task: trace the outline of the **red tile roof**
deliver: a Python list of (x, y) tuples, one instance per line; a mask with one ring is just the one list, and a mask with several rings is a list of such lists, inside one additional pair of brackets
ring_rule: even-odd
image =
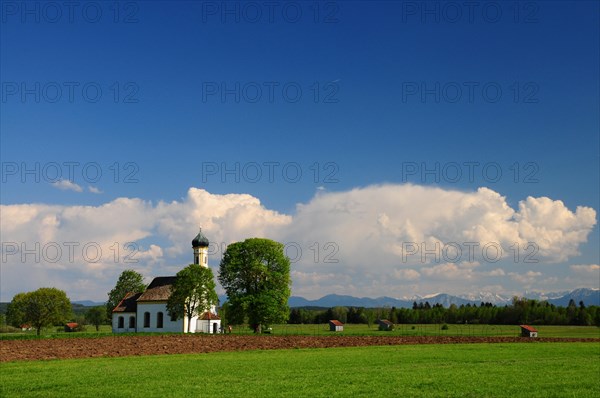
[(539, 332), (536, 329), (530, 326), (526, 325), (520, 325), (521, 328), (526, 330), (530, 332)]
[(77, 326), (78, 328), (78, 323), (72, 322), (70, 323), (66, 323), (66, 326), (72, 329), (76, 328)]
[(218, 315), (214, 314), (209, 311), (207, 311), (201, 316), (201, 320), (220, 320), (220, 318)]
[(335, 326), (343, 326), (344, 324), (337, 320), (329, 320), (329, 323)]

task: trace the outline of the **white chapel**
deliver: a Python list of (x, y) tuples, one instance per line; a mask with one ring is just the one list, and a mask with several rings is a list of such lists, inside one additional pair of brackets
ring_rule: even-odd
[[(172, 284), (176, 281), (176, 276), (165, 276), (163, 277), (155, 277), (143, 293), (128, 293), (114, 309), (112, 315), (112, 329), (113, 333), (130, 332), (188, 332), (188, 318), (182, 314), (174, 321), (168, 314), (166, 305), (171, 293)], [(191, 319), (191, 333), (219, 333), (221, 328), (221, 322), (216, 312), (215, 306), (211, 306), (211, 310)], [(209, 241), (200, 231), (192, 241), (192, 245), (194, 257), (194, 263), (208, 268), (208, 251)]]

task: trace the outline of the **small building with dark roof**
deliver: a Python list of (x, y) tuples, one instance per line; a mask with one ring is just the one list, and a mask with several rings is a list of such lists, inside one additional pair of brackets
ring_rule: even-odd
[(521, 331), (521, 337), (527, 337), (534, 338), (538, 336), (538, 331), (534, 328), (528, 325), (520, 325)]
[(379, 321), (378, 319), (379, 330), (386, 331), (390, 331), (394, 329), (394, 324), (390, 321), (386, 319), (380, 319)]
[[(220, 329), (221, 323), (214, 306), (208, 311), (199, 316), (191, 317), (190, 327), (188, 327), (188, 318), (183, 314), (174, 318), (170, 317), (167, 311), (167, 303), (171, 295), (173, 283), (177, 280), (177, 276), (163, 276), (154, 278), (144, 291), (140, 293), (127, 293), (118, 305), (113, 309), (112, 318), (112, 328), (114, 333), (129, 332), (194, 332), (217, 333)], [(208, 267), (207, 261), (209, 240), (201, 232), (191, 241), (194, 253), (194, 264)]]
[(329, 323), (330, 331), (339, 332), (343, 331), (344, 329), (344, 324), (338, 320), (329, 320)]

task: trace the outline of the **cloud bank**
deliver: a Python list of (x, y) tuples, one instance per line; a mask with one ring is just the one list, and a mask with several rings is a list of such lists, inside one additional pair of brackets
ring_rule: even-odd
[[(184, 198), (178, 201), (153, 203), (136, 198), (118, 198), (99, 206), (65, 206), (38, 204), (0, 205), (2, 238), (2, 301), (10, 300), (15, 293), (45, 286), (55, 286), (66, 290), (73, 299), (104, 299), (123, 268), (134, 268), (149, 277), (172, 274), (191, 261), (190, 241), (200, 225), (211, 241), (210, 265), (215, 269), (226, 244), (250, 237), (266, 237), (285, 243), (287, 252), (292, 260), (293, 294), (314, 298), (330, 293), (372, 296), (426, 293), (438, 289), (450, 292), (468, 288), (490, 286), (509, 288), (535, 287), (537, 282), (552, 277), (549, 264), (565, 263), (577, 255), (596, 223), (596, 210), (579, 206), (573, 212), (559, 200), (529, 197), (519, 202), (517, 209), (510, 208), (504, 196), (486, 187), (469, 192), (408, 184), (398, 185), (374, 185), (342, 192), (319, 192), (307, 203), (298, 205), (293, 215), (265, 208), (258, 198), (245, 194), (216, 195), (197, 188), (190, 188)], [(576, 279), (598, 272), (592, 265), (562, 266)]]

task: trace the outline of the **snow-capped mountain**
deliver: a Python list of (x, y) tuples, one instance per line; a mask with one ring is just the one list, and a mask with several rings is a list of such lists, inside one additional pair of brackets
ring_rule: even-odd
[[(386, 307), (411, 308), (414, 302), (419, 303), (427, 302), (431, 305), (440, 304), (447, 308), (453, 304), (458, 306), (469, 304), (491, 303), (500, 306), (512, 303), (512, 297), (489, 292), (478, 292), (457, 296), (444, 293), (438, 293), (399, 299), (388, 297), (371, 298), (367, 297), (359, 298), (354, 296), (330, 294), (316, 300), (310, 300), (295, 296), (290, 297), (289, 302), (290, 307), (333, 307), (338, 306), (371, 307)], [(568, 292), (551, 292), (547, 293), (533, 292), (525, 292), (521, 297), (543, 301), (547, 301), (552, 304), (566, 307), (571, 299), (578, 305), (581, 300), (586, 306), (593, 305), (600, 306), (600, 289), (581, 288)]]
[(559, 306), (567, 306), (572, 299), (578, 306), (581, 301), (587, 306), (592, 305), (600, 306), (600, 289), (590, 289), (580, 288), (582, 289), (577, 289), (558, 297), (553, 297), (548, 299), (547, 301), (552, 304)]
[(479, 292), (475, 293), (465, 294), (457, 297), (467, 300), (471, 302), (480, 302), (496, 304), (496, 305), (507, 304), (512, 301), (512, 297), (501, 295), (496, 293), (486, 292)]
[(526, 297), (530, 299), (536, 299), (534, 300), (544, 301), (559, 298), (567, 295), (571, 293), (570, 291), (554, 292), (542, 292), (530, 291), (532, 292), (526, 291), (523, 295), (523, 297)]

